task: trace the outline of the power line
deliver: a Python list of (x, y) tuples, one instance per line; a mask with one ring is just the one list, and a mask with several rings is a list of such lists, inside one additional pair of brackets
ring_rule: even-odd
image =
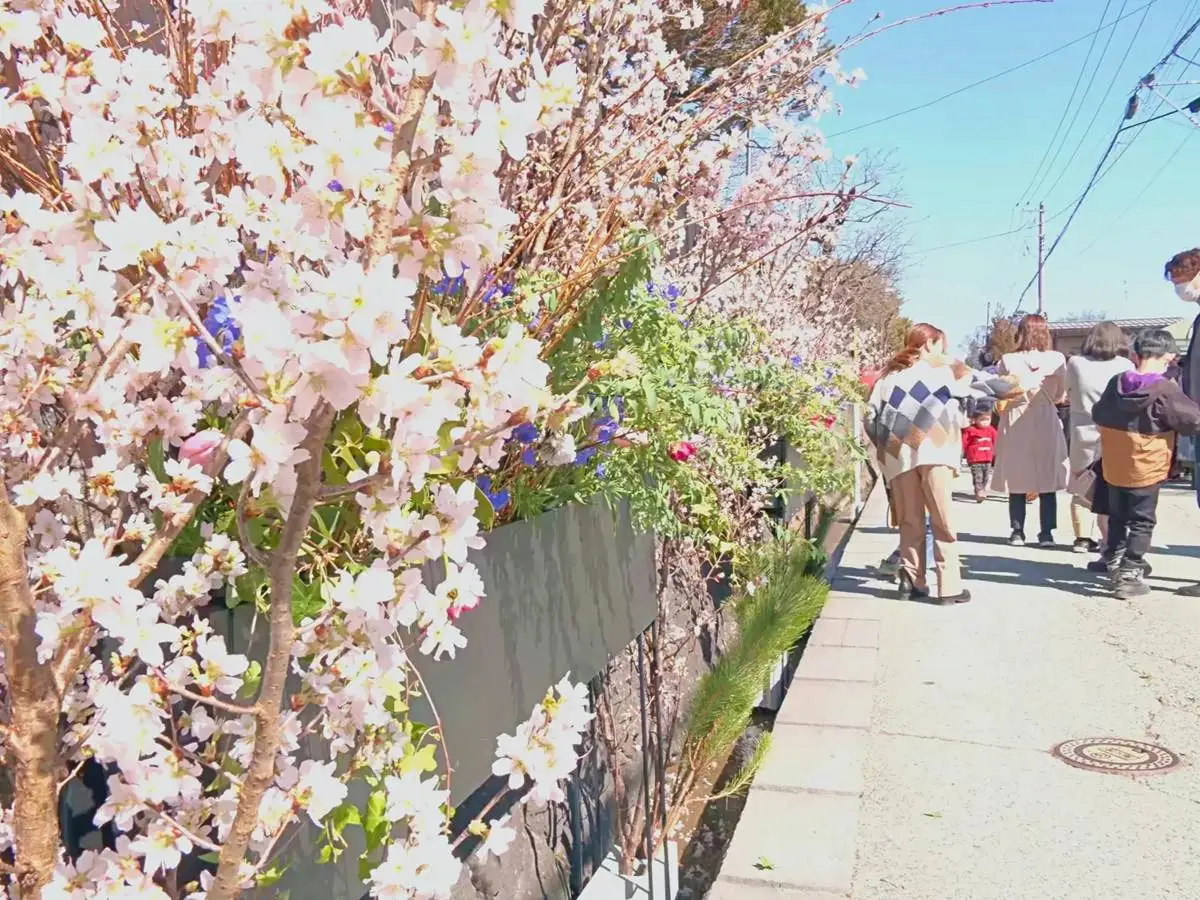
[(1109, 235), (1113, 226), (1117, 225), (1140, 201), (1147, 194), (1151, 188), (1166, 171), (1190, 139), (1197, 133), (1195, 129), (1189, 129), (1184, 138), (1138, 193), (1122, 211), (1085, 247), (1077, 255), (1084, 255), (1105, 237)]
[[(999, 232), (970, 239), (913, 251), (913, 256), (920, 256), (947, 249), (961, 247), (1010, 236), (1016, 234), (1027, 232), (1031, 226), (1026, 224), (1022, 226)], [(1060, 217), (1070, 210), (1072, 204), (1069, 204), (1062, 209), (1047, 218), (1047, 223)]]
[(1062, 114), (1058, 119), (1055, 129), (1029, 183), (1019, 196), (1017, 203), (1025, 201), (1040, 183), (1039, 178), (1055, 146), (1064, 123), (1070, 112), (1085, 74), (1099, 35), (1113, 0), (1106, 0), (1100, 18), (1100, 26), (1092, 34), (1088, 49), (1068, 98), (1067, 102)]
[[(1044, 193), (1049, 196), (1061, 182), (1077, 157), (1092, 129), (1098, 120), (1101, 112), (1105, 107), (1118, 79), (1145, 24), (1150, 12), (1148, 7), (1144, 12), (1119, 62), (1114, 70), (1108, 85), (1088, 124), (1085, 128), (1073, 150), (1054, 181)], [(1110, 35), (1110, 40), (1115, 34), (1115, 29)]]
[(1123, 19), (1131, 17), (1153, 5), (1158, 0), (1148, 0), (1148, 2), (1105, 25), (1026, 61), (961, 87), (955, 90), (920, 104), (863, 124), (826, 135), (827, 138), (839, 137), (881, 124), (912, 113), (923, 110), (970, 90), (1035, 64), (1088, 39), (1114, 26)]
[[(1062, 228), (1040, 262), (1040, 268), (1049, 260), (1066, 234), (1088, 195), (1106, 172), (1103, 167), (1116, 146), (1121, 135), (1126, 129), (1137, 126), (1122, 125), (1115, 130), (1110, 141)], [(1200, 19), (1196, 19), (1192, 24), (1176, 42), (1168, 52), (1139, 82), (1127, 108), (1136, 112), (1136, 106), (1134, 102), (1142, 88), (1153, 83), (1159, 71), (1200, 26)], [(1037, 279), (1037, 272), (1022, 291), (1017, 302), (1017, 310), (1019, 310), (1025, 296)], [(1143, 126), (1146, 122), (1136, 123)], [(1132, 117), (1128, 113), (1126, 118)]]

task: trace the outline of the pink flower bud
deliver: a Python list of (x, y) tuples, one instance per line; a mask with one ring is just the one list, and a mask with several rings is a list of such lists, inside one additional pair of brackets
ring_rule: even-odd
[(224, 435), (219, 430), (209, 429), (194, 434), (185, 440), (179, 449), (178, 454), (180, 461), (204, 469), (223, 440)]

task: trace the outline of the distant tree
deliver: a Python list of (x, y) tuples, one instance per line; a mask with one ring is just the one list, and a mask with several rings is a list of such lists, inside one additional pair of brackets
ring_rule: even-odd
[(681, 54), (691, 66), (693, 74), (693, 86), (701, 84), (717, 70), (728, 66), (759, 47), (772, 37), (801, 23), (807, 16), (805, 4), (800, 0), (737, 0), (731, 3), (726, 0), (699, 0), (698, 6), (704, 16), (699, 27), (687, 28), (677, 21), (663, 26), (663, 36), (669, 48)]
[(1002, 356), (1017, 349), (1016, 331), (1019, 317), (998, 316), (988, 326), (980, 326), (967, 341), (965, 360), (971, 365), (978, 366), (982, 363), (983, 350), (987, 351), (993, 361), (997, 360)]

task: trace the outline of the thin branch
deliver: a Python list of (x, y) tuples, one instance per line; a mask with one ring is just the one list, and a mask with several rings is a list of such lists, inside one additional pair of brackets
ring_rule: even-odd
[(240, 490), (235, 510), (235, 519), (237, 531), (244, 552), (255, 564), (264, 569), (270, 566), (270, 555), (259, 549), (254, 543), (249, 533), (245, 514), (246, 506), (250, 495), (251, 479), (247, 477)]

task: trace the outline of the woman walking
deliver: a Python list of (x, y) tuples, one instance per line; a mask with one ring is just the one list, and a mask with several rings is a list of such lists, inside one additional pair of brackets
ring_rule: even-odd
[(902, 350), (887, 364), (868, 401), (867, 431), (878, 453), (882, 474), (889, 487), (900, 534), (900, 557), (899, 596), (904, 599), (929, 597), (926, 554), (926, 514), (932, 527), (938, 599), (944, 606), (969, 601), (971, 596), (962, 584), (956, 532), (951, 521), (952, 486), (961, 456), (961, 429), (965, 419), (960, 404), (970, 394), (970, 371), (948, 362), (944, 332), (924, 322), (913, 327)]
[[(1072, 357), (1067, 363), (1067, 389), (1070, 427), (1069, 456), (1072, 481), (1087, 478), (1085, 474), (1099, 458), (1100, 448), (1099, 431), (1092, 418), (1092, 409), (1113, 377), (1134, 368), (1129, 358), (1129, 338), (1119, 326), (1107, 321), (1095, 325), (1087, 335), (1080, 354)], [(1093, 519), (1098, 525), (1101, 538), (1107, 534), (1107, 491), (1095, 491), (1091, 510), (1076, 496), (1072, 498), (1071, 511), (1075, 536), (1074, 551), (1082, 553), (1099, 551), (1099, 546), (1092, 536)]]
[(1011, 531), (1010, 544), (1024, 545), (1027, 501), (1035, 495), (1039, 498), (1039, 522), (1038, 546), (1053, 547), (1053, 533), (1057, 525), (1057, 493), (1067, 487), (1068, 467), (1066, 440), (1057, 407), (1066, 395), (1066, 360), (1062, 353), (1051, 349), (1051, 338), (1046, 318), (1032, 313), (1024, 317), (1017, 331), (1018, 351), (1003, 355), (999, 365), (1000, 374), (1014, 377), (1024, 393), (1006, 406), (1000, 420), (993, 484), (995, 490), (1008, 494)]

